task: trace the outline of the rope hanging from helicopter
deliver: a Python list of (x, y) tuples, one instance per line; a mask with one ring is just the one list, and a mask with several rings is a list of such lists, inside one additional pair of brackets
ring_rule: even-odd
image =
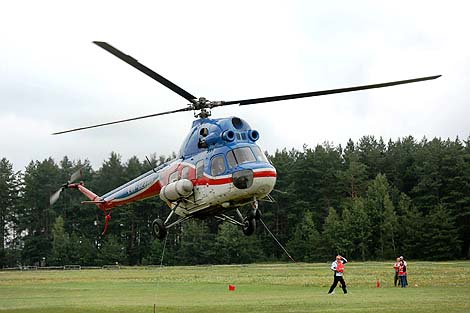
[(267, 231), (272, 237), (275, 241), (281, 248), (290, 259), (291, 260), (295, 263), (297, 263), (296, 262), (286, 249), (279, 241), (275, 236), (269, 229), (262, 219), (259, 219), (259, 220), (263, 225)]
[(161, 272), (163, 269), (163, 262), (166, 249), (166, 246), (169, 234), (169, 230), (166, 234), (163, 244), (162, 252), (160, 260), (160, 264), (156, 281), (155, 295), (154, 300), (154, 304), (153, 309), (154, 313), (156, 313), (157, 299), (158, 290), (160, 285), (159, 283), (160, 281), (160, 276)]

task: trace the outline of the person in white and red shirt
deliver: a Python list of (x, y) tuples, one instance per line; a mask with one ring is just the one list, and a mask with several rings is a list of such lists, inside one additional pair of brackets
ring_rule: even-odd
[(346, 284), (343, 277), (344, 273), (344, 264), (348, 262), (347, 259), (339, 255), (337, 257), (336, 255), (336, 260), (332, 263), (330, 268), (334, 273), (334, 279), (333, 283), (330, 288), (328, 294), (334, 294), (334, 290), (339, 282), (341, 283), (341, 286), (343, 290), (344, 294), (347, 294), (347, 289)]
[(400, 259), (401, 258), (397, 257), (396, 261), (393, 267), (394, 267), (395, 274), (394, 279), (394, 286), (397, 287), (399, 279), (398, 273), (399, 271)]

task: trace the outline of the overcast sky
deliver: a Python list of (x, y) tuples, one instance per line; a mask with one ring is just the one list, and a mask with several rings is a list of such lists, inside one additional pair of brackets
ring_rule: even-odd
[(178, 150), (194, 119), (192, 113), (188, 112), (56, 136), (52, 132), (98, 123), (182, 108), (188, 104), (186, 100), (92, 43), (95, 40), (107, 42), (136, 59), (197, 97), (203, 96), (211, 100), (236, 100), (362, 85), (441, 74), (437, 80), (381, 89), (239, 107), (230, 106), (213, 110), (213, 117), (239, 116), (260, 132), (259, 146), (273, 154), (277, 148), (301, 148), (303, 144), (313, 147), (326, 141), (344, 145), (350, 137), (355, 141), (366, 135), (382, 136), (386, 141), (410, 135), (419, 140), (423, 137), (466, 138), (470, 135), (470, 59), (469, 20), (470, 4), (466, 1), (133, 1), (17, 1), (2, 1), (0, 12), (0, 158), (5, 157), (20, 171), (32, 160), (42, 160), (51, 156), (59, 162), (65, 154), (72, 159), (89, 159), (96, 170), (112, 151), (121, 154), (124, 162), (135, 154), (141, 161), (149, 154), (166, 155)]

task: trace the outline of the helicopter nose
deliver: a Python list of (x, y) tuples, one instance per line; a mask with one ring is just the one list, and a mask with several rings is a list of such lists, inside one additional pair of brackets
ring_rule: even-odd
[(251, 187), (253, 183), (253, 171), (249, 169), (245, 170), (238, 171), (232, 174), (233, 182), (233, 184), (236, 188), (241, 189), (246, 189)]

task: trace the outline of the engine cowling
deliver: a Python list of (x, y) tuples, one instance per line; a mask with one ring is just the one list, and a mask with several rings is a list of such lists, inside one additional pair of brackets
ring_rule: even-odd
[(163, 187), (160, 193), (160, 198), (164, 201), (169, 202), (176, 201), (187, 197), (192, 194), (193, 190), (193, 184), (190, 180), (186, 179), (181, 179), (177, 181), (169, 184)]

